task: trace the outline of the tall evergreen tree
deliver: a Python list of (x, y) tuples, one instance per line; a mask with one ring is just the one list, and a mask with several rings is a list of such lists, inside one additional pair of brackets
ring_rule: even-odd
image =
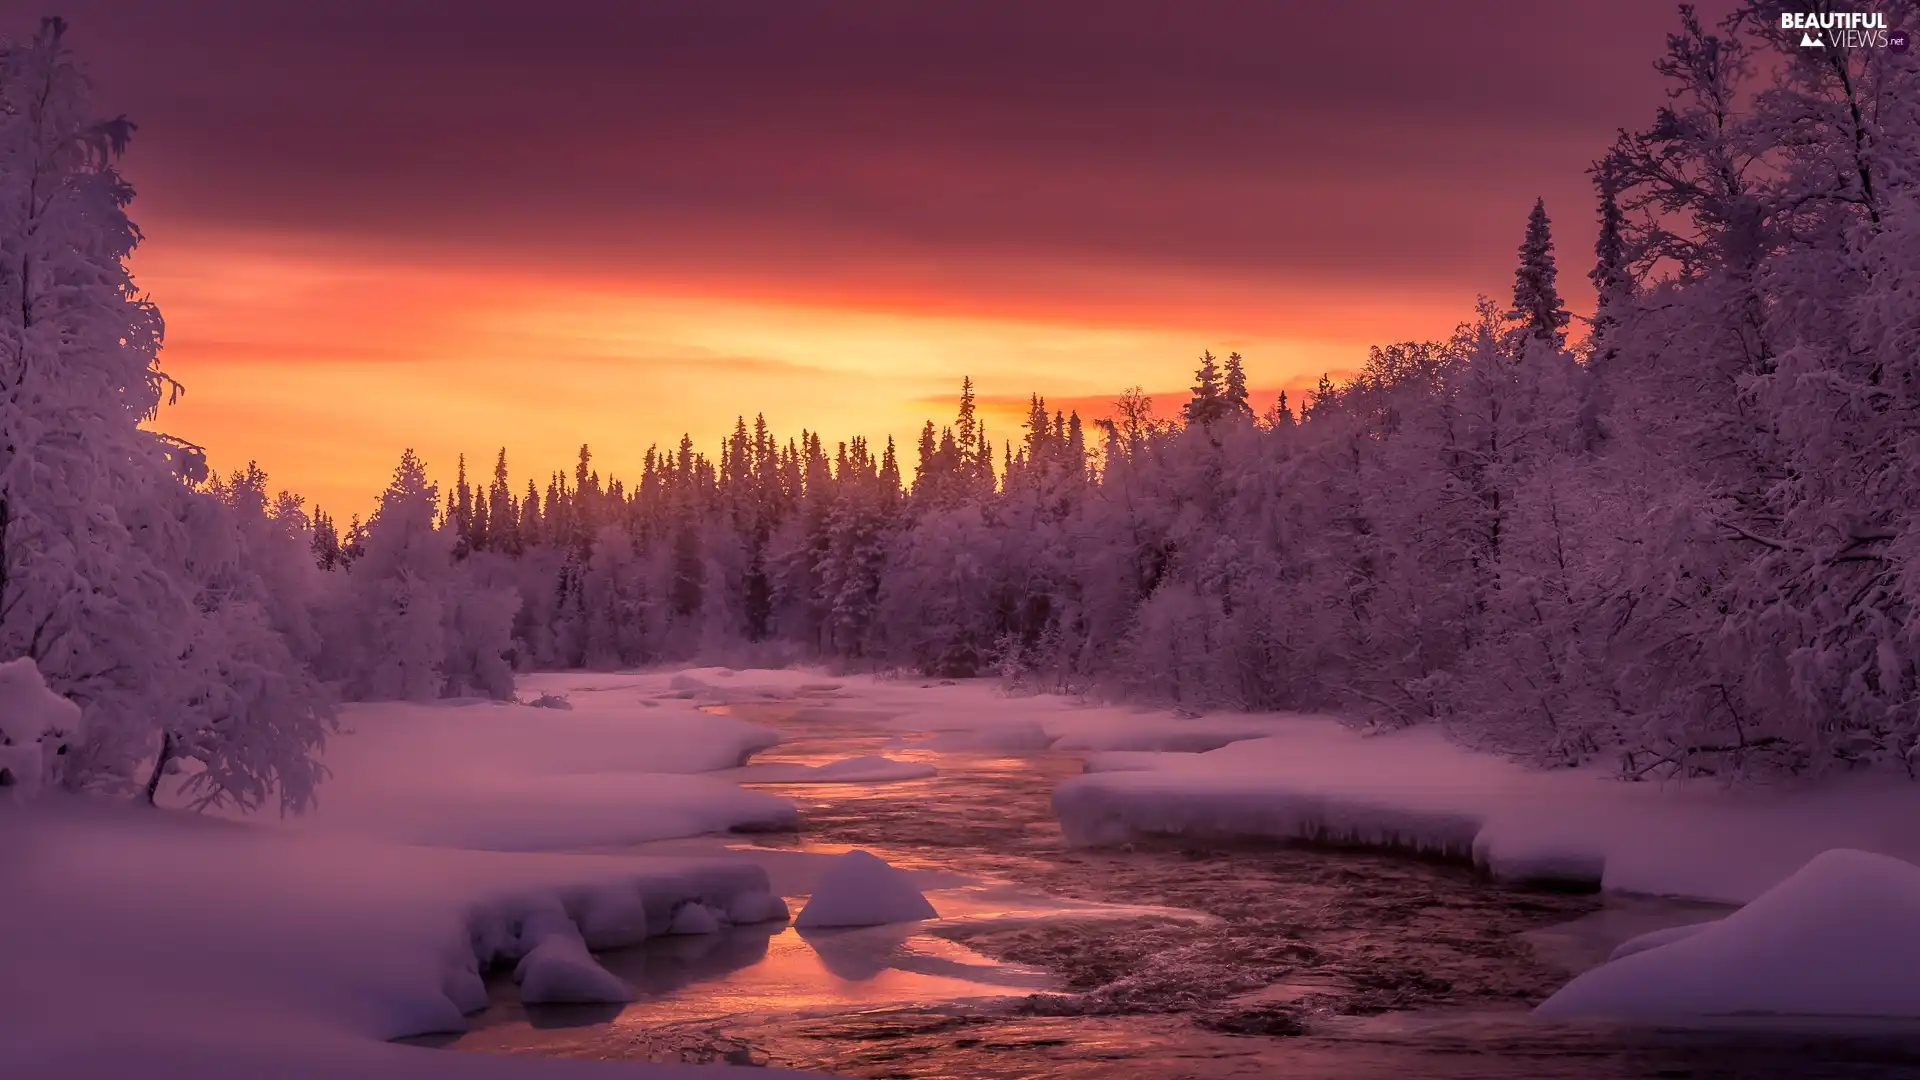
[(1184, 417), (1189, 425), (1205, 426), (1222, 417), (1228, 407), (1224, 397), (1221, 375), (1218, 364), (1211, 351), (1207, 350), (1203, 354), (1200, 364), (1196, 371), (1191, 398), (1184, 408)]
[(1593, 179), (1600, 198), (1599, 229), (1595, 247), (1595, 266), (1589, 275), (1597, 294), (1595, 314), (1592, 321), (1591, 348), (1593, 363), (1604, 363), (1618, 351), (1614, 339), (1627, 303), (1631, 300), (1633, 282), (1624, 230), (1625, 219), (1618, 200), (1618, 179), (1613, 161), (1604, 159), (1592, 169)]
[(1225, 363), (1224, 385), (1222, 395), (1225, 414), (1234, 416), (1252, 417), (1253, 413), (1242, 358), (1238, 351), (1228, 353)]
[(1550, 225), (1543, 199), (1538, 199), (1528, 218), (1525, 236), (1519, 250), (1519, 265), (1515, 272), (1514, 305), (1509, 317), (1520, 323), (1529, 337), (1563, 348), (1571, 315), (1565, 308), (1557, 291), (1557, 276)]

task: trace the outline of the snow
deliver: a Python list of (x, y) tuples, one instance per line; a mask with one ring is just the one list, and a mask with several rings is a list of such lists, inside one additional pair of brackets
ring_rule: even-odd
[(1055, 739), (1037, 722), (1016, 720), (970, 730), (946, 731), (934, 735), (916, 744), (921, 748), (932, 750), (1017, 753), (1050, 749)]
[(1573, 980), (1536, 1009), (1538, 1015), (1549, 1017), (1595, 1016), (1643, 1020), (1734, 1015), (1920, 1018), (1920, 866), (1868, 852), (1837, 849), (1820, 854), (1783, 882), (1720, 921), (1670, 932), (1665, 942), (1634, 950)]
[(854, 849), (838, 857), (820, 878), (816, 888), (793, 924), (799, 929), (873, 926), (938, 918), (938, 913), (920, 890), (903, 873), (869, 852)]
[(1684, 939), (1702, 931), (1713, 925), (1712, 920), (1666, 927), (1644, 933), (1622, 942), (1612, 950), (1607, 959), (1611, 961)]
[(620, 846), (740, 828), (789, 828), (796, 819), (791, 801), (763, 792), (743, 790), (724, 778), (689, 774), (736, 767), (755, 751), (776, 744), (780, 736), (764, 727), (676, 702), (642, 708), (642, 689), (582, 690), (588, 676), (531, 679), (551, 692), (570, 685), (573, 708), (565, 710), (490, 702), (455, 704), (368, 703), (343, 709), (344, 730), (329, 741), (323, 760), (331, 773), (313, 813), (278, 823), (287, 829), (437, 846), (509, 851)]
[(820, 766), (773, 762), (748, 765), (726, 774), (727, 778), (740, 783), (776, 783), (785, 784), (826, 783), (873, 783), (912, 780), (935, 776), (939, 770), (928, 763), (903, 761), (876, 755), (870, 755), (839, 760)]
[(17, 799), (38, 793), (54, 764), (82, 734), (82, 710), (71, 701), (49, 690), (32, 658), (20, 657), (0, 664), (0, 787)]
[(786, 922), (790, 917), (790, 912), (784, 900), (768, 891), (749, 891), (738, 895), (731, 901), (727, 911), (728, 920), (736, 925), (753, 925), (770, 922)]
[(678, 907), (671, 917), (665, 931), (667, 935), (700, 935), (716, 933), (722, 928), (723, 913), (699, 902), (689, 902)]
[(1115, 843), (1141, 834), (1175, 834), (1227, 839), (1307, 840), (1418, 851), (1474, 861), (1501, 879), (1577, 881), (1616, 890), (1738, 904), (1752, 900), (1827, 848), (1850, 847), (1920, 860), (1920, 834), (1902, 824), (1920, 815), (1920, 787), (1896, 778), (1778, 788), (1730, 789), (1713, 782), (1626, 783), (1592, 770), (1538, 770), (1458, 747), (1433, 727), (1364, 735), (1325, 717), (1273, 718), (1269, 735), (1198, 754), (1104, 753), (1089, 758), (1090, 774), (1068, 778), (1055, 792), (1054, 805), (1069, 842), (1085, 845)]
[(708, 700), (735, 701), (757, 698), (782, 699), (794, 697), (827, 697), (839, 690), (843, 683), (803, 669), (753, 669), (739, 670), (717, 667), (681, 670), (671, 675), (668, 685), (672, 691), (687, 692)]
[(0, 896), (7, 898), (0, 943), (10, 977), (0, 981), (0, 1044), (8, 1047), (8, 1075), (114, 1080), (133, 1074), (244, 1078), (271, 1075), (574, 1077), (676, 1075), (648, 1065), (598, 1070), (568, 1062), (495, 1062), (475, 1056), (380, 1045), (397, 1036), (462, 1029), (462, 1014), (486, 1003), (478, 971), (489, 963), (515, 966), (527, 1001), (618, 1001), (631, 993), (592, 959), (586, 948), (634, 943), (690, 903), (718, 908), (767, 900), (767, 877), (751, 864), (707, 859), (443, 850), (288, 831), (60, 796), (0, 810)]

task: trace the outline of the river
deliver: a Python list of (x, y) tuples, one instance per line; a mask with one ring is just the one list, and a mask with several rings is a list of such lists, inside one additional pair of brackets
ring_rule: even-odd
[(1078, 756), (1050, 751), (1012, 756), (922, 749), (857, 714), (799, 702), (724, 706), (724, 711), (783, 730), (789, 740), (755, 759), (815, 765), (871, 753), (932, 763), (940, 772), (927, 779), (880, 784), (764, 785), (796, 800), (803, 812), (800, 832), (649, 846), (678, 853), (729, 849), (777, 868), (788, 853), (868, 849), (900, 867), (935, 872), (929, 895), (944, 918), (924, 925), (801, 934), (789, 927), (742, 928), (711, 936), (661, 939), (602, 959), (640, 992), (629, 1006), (522, 1009), (504, 978), (467, 1035), (421, 1042), (489, 1053), (789, 1066), (871, 1078), (1297, 1078), (1920, 1077), (1920, 1032), (1906, 1025), (1828, 1025), (1809, 1031), (1751, 1019), (1697, 1029), (1536, 1022), (1526, 1010), (1634, 933), (1721, 915), (1725, 909), (1644, 898), (1548, 891), (1492, 883), (1461, 865), (1364, 852), (1143, 842), (1122, 850), (1073, 850), (1063, 844), (1048, 802), (1055, 783), (1082, 768)]

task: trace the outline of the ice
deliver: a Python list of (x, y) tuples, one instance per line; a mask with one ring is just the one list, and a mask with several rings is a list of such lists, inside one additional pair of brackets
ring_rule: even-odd
[(871, 755), (845, 759), (818, 766), (778, 762), (752, 764), (726, 774), (727, 778), (740, 783), (878, 783), (926, 778), (937, 774), (937, 768), (927, 763), (902, 761), (882, 756)]
[(1835, 849), (1819, 855), (1786, 880), (1727, 917), (1626, 955), (1580, 976), (1538, 1007), (1537, 1014), (1550, 1017), (1591, 1016), (1649, 1020), (1740, 1014), (1920, 1018), (1920, 866), (1862, 851)]
[(869, 852), (854, 849), (837, 858), (821, 877), (815, 889), (793, 924), (799, 928), (863, 927), (939, 918), (933, 906), (902, 872)]

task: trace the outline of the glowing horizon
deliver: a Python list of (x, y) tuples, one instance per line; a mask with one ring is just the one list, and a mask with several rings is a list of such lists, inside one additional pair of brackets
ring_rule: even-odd
[(1293, 391), (1358, 367), (1368, 343), (1446, 333), (1466, 303), (1424, 294), (1404, 307), (1397, 334), (1356, 337), (1357, 316), (1326, 296), (1315, 301), (1334, 326), (1330, 335), (1288, 334), (1258, 311), (1217, 332), (1192, 324), (1219, 315), (1171, 306), (1158, 324), (1090, 301), (1037, 308), (1032, 299), (958, 307), (952, 295), (917, 304), (900, 294), (861, 304), (846, 296), (768, 298), (647, 281), (569, 281), (548, 270), (451, 266), (428, 258), (361, 257), (289, 243), (216, 237), (147, 245), (135, 259), (137, 279), (168, 319), (163, 367), (188, 389), (152, 426), (206, 447), (213, 466), (223, 473), (257, 460), (273, 480), (345, 520), (370, 508), (404, 448), (416, 449), (438, 482), (450, 483), (463, 452), (471, 475), (490, 474), (495, 451), (505, 445), (516, 489), (571, 467), (581, 443), (591, 445), (601, 474), (636, 478), (648, 446), (670, 447), (685, 433), (711, 458), (737, 418), (762, 414), (782, 440), (812, 429), (830, 445), (856, 435), (901, 443), (905, 468), (921, 425), (950, 421), (963, 375), (973, 377), (994, 444), (1018, 439), (1030, 392), (1091, 421), (1126, 387), (1144, 386), (1164, 415), (1174, 415), (1200, 350), (1243, 352), (1262, 408), (1282, 389)]

